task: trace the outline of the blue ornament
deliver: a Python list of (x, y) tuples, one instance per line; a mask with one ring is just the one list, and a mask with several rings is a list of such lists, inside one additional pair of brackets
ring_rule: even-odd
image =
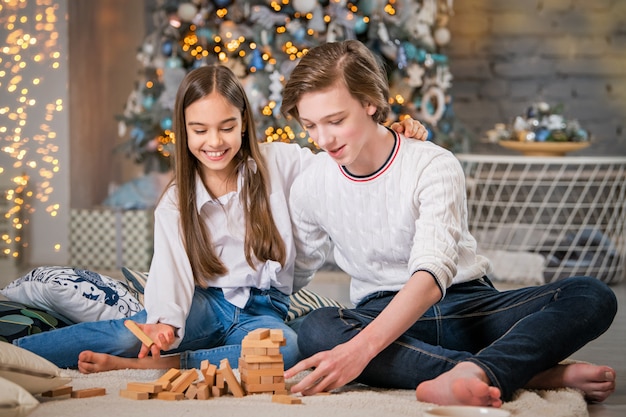
[(166, 60), (166, 67), (169, 68), (179, 68), (183, 66), (182, 60), (179, 58), (175, 56), (173, 57), (171, 57)]
[(145, 95), (142, 101), (142, 105), (145, 110), (149, 110), (153, 107), (155, 100), (153, 96), (151, 95)]
[(173, 46), (172, 41), (168, 40), (167, 40), (162, 43), (161, 48), (163, 55), (167, 56), (171, 56), (171, 55), (173, 51)]
[(419, 48), (421, 49), (418, 49), (416, 55), (416, 59), (418, 63), (424, 63), (426, 60), (427, 56), (427, 52), (423, 49)]
[(205, 61), (201, 59), (197, 59), (193, 61), (192, 68), (195, 69), (201, 67), (205, 65)]
[(418, 51), (417, 47), (413, 44), (409, 42), (404, 42), (403, 45), (405, 52), (406, 55), (408, 60), (417, 61), (418, 59)]
[(213, 3), (219, 8), (225, 8), (232, 4), (232, 0), (213, 0)]
[(265, 67), (265, 63), (262, 58), (261, 53), (258, 49), (254, 49), (252, 53), (252, 57), (250, 61), (249, 67), (251, 68), (255, 68), (258, 70), (263, 70)]
[(303, 27), (299, 27), (292, 35), (294, 39), (297, 43), (301, 43), (304, 41), (306, 33), (306, 29)]
[(539, 128), (535, 133), (535, 140), (539, 142), (545, 142), (550, 135), (550, 130), (546, 128)]
[(440, 54), (431, 54), (431, 58), (437, 63), (444, 64), (448, 62), (448, 60), (447, 56)]
[(407, 57), (403, 45), (399, 45), (398, 49), (397, 60), (397, 68), (402, 69), (406, 68), (407, 64)]
[(214, 35), (213, 31), (206, 27), (203, 27), (196, 30), (196, 35), (198, 38), (202, 38), (208, 40), (212, 40)]
[(135, 146), (140, 146), (143, 141), (145, 137), (145, 132), (141, 129), (138, 127), (134, 127), (131, 132), (130, 135), (133, 140), (134, 140), (135, 144)]
[(363, 14), (369, 15), (374, 11), (377, 6), (377, 4), (376, 0), (359, 0), (358, 5), (358, 9), (359, 11), (365, 13)]
[(354, 27), (354, 30), (356, 34), (362, 34), (366, 32), (368, 28), (368, 24), (365, 19), (364, 17), (361, 17), (356, 20)]
[(172, 121), (171, 117), (165, 117), (160, 121), (160, 125), (163, 130), (171, 130), (171, 129), (173, 125), (173, 121)]

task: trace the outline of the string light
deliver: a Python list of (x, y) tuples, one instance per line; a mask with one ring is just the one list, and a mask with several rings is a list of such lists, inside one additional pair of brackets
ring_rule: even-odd
[[(34, 210), (33, 199), (46, 204), (44, 211), (55, 218), (63, 208), (55, 200), (52, 178), (60, 171), (57, 155), (59, 148), (55, 143), (58, 136), (51, 123), (59, 113), (63, 112), (66, 104), (62, 98), (43, 99), (49, 95), (46, 85), (46, 73), (61, 69), (63, 56), (59, 50), (59, 34), (56, 26), (59, 5), (53, 0), (3, 0), (0, 4), (0, 26), (6, 37), (0, 41), (0, 93), (2, 100), (0, 107), (0, 158), (12, 161), (9, 170), (0, 168), (0, 177), (10, 175), (9, 171), (22, 173), (0, 182), (11, 184), (0, 205), (0, 215), (4, 223), (10, 225), (11, 230), (0, 232), (0, 256), (19, 258), (22, 251), (29, 245), (20, 235), (21, 231), (28, 223), (29, 216)], [(60, 243), (53, 243), (53, 251), (61, 251)], [(26, 9), (28, 2), (35, 5)]]

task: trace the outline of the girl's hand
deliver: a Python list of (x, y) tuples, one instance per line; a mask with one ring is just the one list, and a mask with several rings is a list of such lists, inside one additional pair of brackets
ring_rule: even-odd
[(145, 358), (150, 352), (154, 358), (160, 357), (160, 352), (168, 350), (175, 340), (175, 328), (170, 325), (161, 323), (151, 324), (145, 324), (137, 323), (138, 327), (153, 340), (154, 344), (149, 346), (142, 344), (138, 357), (139, 358)]
[(398, 133), (404, 134), (407, 137), (425, 141), (428, 139), (428, 132), (426, 128), (418, 121), (409, 117), (399, 122), (395, 122), (389, 127)]

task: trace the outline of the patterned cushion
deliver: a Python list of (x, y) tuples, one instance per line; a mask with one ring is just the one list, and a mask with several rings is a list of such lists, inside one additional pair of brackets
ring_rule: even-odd
[(47, 266), (34, 269), (22, 277), (15, 280), (0, 291), (9, 300), (25, 304), (48, 311), (54, 311), (75, 322), (93, 321), (122, 318), (130, 316), (142, 310), (142, 305), (137, 299), (138, 293), (122, 282), (107, 276), (86, 270), (67, 267)]
[[(315, 292), (306, 289), (302, 289), (290, 296), (290, 308), (287, 315), (286, 322), (292, 321), (307, 314), (315, 309), (323, 307), (343, 307), (343, 305), (332, 299), (315, 293)], [(148, 277), (148, 273), (144, 272), (139, 272), (123, 267), (122, 271), (128, 286), (138, 293), (141, 301), (143, 304), (143, 296), (144, 290)]]

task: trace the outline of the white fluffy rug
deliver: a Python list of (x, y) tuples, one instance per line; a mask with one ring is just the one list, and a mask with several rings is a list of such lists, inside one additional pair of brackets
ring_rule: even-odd
[[(355, 417), (406, 416), (419, 417), (431, 404), (416, 402), (413, 390), (388, 390), (374, 389), (358, 385), (351, 385), (332, 395), (302, 397), (302, 405), (287, 405), (272, 403), (270, 394), (259, 394), (238, 398), (231, 396), (201, 400), (166, 401), (153, 399), (140, 401), (126, 399), (119, 396), (119, 391), (126, 387), (127, 382), (154, 381), (164, 372), (156, 370), (132, 370), (112, 371), (84, 376), (76, 371), (62, 371), (73, 379), (70, 385), (75, 389), (105, 387), (107, 392), (105, 396), (82, 399), (73, 399), (68, 396), (55, 399), (36, 397), (42, 402), (28, 417), (135, 417), (139, 416), (162, 417), (200, 416), (207, 415), (223, 417), (235, 416), (266, 417), (288, 416), (292, 417), (318, 417), (322, 416)], [(510, 411), (513, 417), (588, 417), (587, 405), (580, 393), (570, 389), (553, 391), (522, 391), (515, 400), (504, 404), (503, 408)]]

